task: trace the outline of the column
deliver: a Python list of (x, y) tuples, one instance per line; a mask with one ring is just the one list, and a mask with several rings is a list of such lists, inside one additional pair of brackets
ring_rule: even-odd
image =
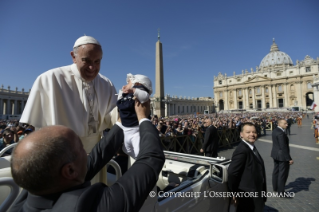
[(262, 109), (265, 109), (266, 107), (265, 91), (265, 89), (264, 84), (262, 87), (261, 85), (262, 99)]
[(10, 115), (13, 115), (14, 113), (14, 106), (15, 108), (14, 100), (12, 100), (11, 105), (11, 111)]
[[(241, 95), (242, 106), (243, 110), (245, 108), (244, 99), (245, 99), (244, 96), (244, 90), (241, 88), (240, 88), (236, 90), (240, 91), (238, 90), (241, 89), (241, 91), (242, 97)], [(239, 109), (239, 103), (237, 108)], [(237, 94), (236, 93), (236, 95), (237, 95)], [(239, 95), (239, 94), (238, 93), (238, 95)]]
[(8, 107), (7, 103), (8, 105), (7, 101), (5, 102), (3, 102), (3, 111), (2, 111), (4, 116), (5, 113), (6, 115), (7, 109), (7, 105)]
[(302, 82), (295, 83), (299, 86), (296, 86), (299, 88), (297, 88), (299, 92), (295, 92), (297, 93), (298, 102), (298, 106), (301, 107), (302, 107), (302, 89), (301, 88)]
[(301, 81), (300, 87), (301, 101), (301, 107), (304, 109), (306, 109), (306, 99), (304, 94), (306, 93), (304, 92), (303, 91), (306, 86), (304, 85), (304, 81)]
[(269, 90), (268, 88), (269, 96), (269, 107), (272, 108), (273, 106), (273, 100), (272, 89), (272, 85), (269, 85)]
[[(319, 101), (319, 94), (318, 85), (314, 87), (313, 88), (314, 96), (314, 100), (317, 105)], [(314, 111), (317, 112), (319, 111), (319, 107), (317, 106)], [(315, 78), (314, 83), (316, 80)]]
[(3, 115), (3, 99), (0, 99), (0, 115)]
[(246, 110), (249, 109), (249, 99), (248, 88), (245, 88), (246, 102), (246, 109), (245, 107)]
[(165, 118), (167, 115), (168, 107), (167, 102), (163, 103), (165, 104), (164, 114)]
[[(216, 96), (213, 96), (217, 98), (215, 100), (216, 102), (216, 112), (219, 112), (220, 111), (219, 98), (219, 92), (216, 92)], [(194, 107), (193, 105), (193, 112), (195, 112)]]
[(18, 114), (18, 102), (15, 98), (14, 103), (14, 111), (15, 112), (11, 113), (15, 115)]
[(256, 107), (255, 94), (255, 87), (252, 88), (252, 93), (253, 105), (253, 109), (257, 108)]
[(235, 89), (234, 92), (234, 109), (238, 109), (237, 98), (237, 89)]
[(7, 99), (7, 105), (6, 110), (7, 108), (6, 113), (6, 114), (11, 115), (11, 111), (12, 107), (11, 104), (11, 100), (9, 99)]
[(23, 112), (25, 104), (23, 99), (21, 102), (21, 115)]
[(274, 107), (278, 107), (277, 93), (277, 89), (276, 91), (277, 87), (275, 84), (273, 87), (274, 94), (273, 92), (274, 95), (273, 98)]
[(225, 99), (224, 97), (225, 101), (224, 99), (225, 108), (223, 109), (228, 110), (229, 110), (228, 103), (228, 90), (227, 89), (224, 93), (225, 95)]
[(288, 103), (288, 98), (287, 87), (288, 83), (284, 83), (284, 98), (285, 96), (284, 105), (285, 103), (284, 107), (288, 107), (289, 106)]

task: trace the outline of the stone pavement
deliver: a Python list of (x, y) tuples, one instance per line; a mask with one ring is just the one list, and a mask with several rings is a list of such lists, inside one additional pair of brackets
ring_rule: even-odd
[[(266, 206), (264, 210), (266, 212), (274, 211), (285, 212), (292, 212), (311, 211), (315, 212), (319, 211), (319, 145), (315, 143), (315, 140), (313, 134), (313, 129), (310, 129), (311, 125), (311, 119), (304, 118), (302, 128), (298, 128), (297, 124), (291, 125), (291, 135), (289, 136), (290, 142), (290, 154), (294, 162), (295, 163), (291, 166), (286, 186), (286, 191), (295, 193), (295, 197), (290, 199), (285, 198), (271, 197), (267, 198)], [(256, 146), (265, 163), (267, 187), (267, 192), (272, 192), (272, 173), (274, 165), (273, 160), (270, 156), (272, 145), (271, 131), (267, 131), (267, 136), (261, 136), (256, 142)], [(219, 150), (219, 156), (223, 156), (230, 159), (236, 146), (235, 144), (232, 148), (228, 149)]]

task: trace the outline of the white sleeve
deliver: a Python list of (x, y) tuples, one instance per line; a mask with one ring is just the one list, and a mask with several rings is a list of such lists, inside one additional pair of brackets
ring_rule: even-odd
[(121, 99), (122, 97), (122, 93), (123, 95), (122, 89), (120, 89), (118, 94), (115, 95), (118, 95), (117, 100)]
[(149, 100), (149, 96), (148, 92), (140, 89), (136, 88), (134, 94), (135, 97), (142, 103), (144, 103), (148, 101)]
[(151, 121), (149, 119), (145, 118), (141, 119), (139, 122), (139, 126), (142, 122), (147, 121)]

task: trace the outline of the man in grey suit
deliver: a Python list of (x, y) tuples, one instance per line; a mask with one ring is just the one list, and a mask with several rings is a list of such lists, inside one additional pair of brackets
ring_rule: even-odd
[(278, 127), (274, 129), (272, 135), (273, 145), (271, 153), (271, 156), (274, 160), (274, 168), (272, 176), (273, 189), (275, 192), (279, 192), (279, 194), (284, 195), (285, 187), (286, 182), (288, 177), (290, 165), (292, 165), (293, 161), (290, 155), (289, 142), (288, 136), (286, 135), (285, 130), (287, 128), (288, 124), (286, 120), (282, 119), (281, 119), (279, 120), (278, 121)]

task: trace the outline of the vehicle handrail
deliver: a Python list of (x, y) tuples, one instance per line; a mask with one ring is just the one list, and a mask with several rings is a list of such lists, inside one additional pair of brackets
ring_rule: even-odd
[(114, 168), (116, 175), (116, 180), (118, 180), (121, 176), (122, 178), (122, 174), (121, 169), (118, 163), (112, 159), (107, 163), (106, 167), (106, 171), (109, 165), (110, 165)]
[(182, 153), (168, 151), (164, 151), (165, 158), (167, 159), (176, 160), (189, 163), (198, 164), (209, 166), (212, 164), (219, 164), (230, 161), (230, 160), (222, 157), (218, 158), (208, 157), (198, 155), (194, 155)]
[(6, 212), (11, 206), (14, 201), (17, 197), (19, 193), (19, 186), (14, 182), (13, 178), (9, 177), (4, 177), (0, 178), (0, 186), (5, 185), (10, 187), (11, 191), (9, 195), (0, 206), (0, 212)]
[(14, 148), (17, 144), (18, 143), (13, 143), (15, 144), (12, 144), (4, 148), (0, 151), (0, 157), (8, 150)]

